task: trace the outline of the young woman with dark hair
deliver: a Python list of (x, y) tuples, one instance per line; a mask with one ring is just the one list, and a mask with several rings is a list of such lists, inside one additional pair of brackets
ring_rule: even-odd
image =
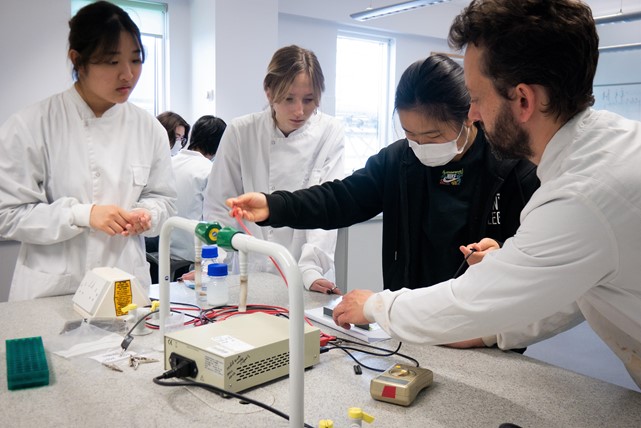
[(48, 98), (12, 116), (0, 129), (0, 146), (5, 154), (0, 160), (0, 236), (22, 242), (13, 278), (9, 300), (20, 300), (74, 293), (87, 271), (97, 267), (116, 267), (136, 276), (144, 287), (150, 284), (149, 268), (146, 260), (142, 235), (157, 235), (164, 220), (174, 213), (175, 192), (165, 130), (155, 118), (127, 101), (141, 74), (144, 53), (138, 28), (122, 9), (105, 0), (83, 7), (70, 21), (68, 57), (73, 65), (74, 85), (66, 91)]

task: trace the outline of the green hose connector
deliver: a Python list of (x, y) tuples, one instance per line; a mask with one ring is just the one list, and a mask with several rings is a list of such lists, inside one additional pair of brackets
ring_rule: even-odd
[(218, 236), (221, 226), (218, 222), (213, 222), (209, 223), (205, 222), (197, 223), (194, 233), (200, 240), (206, 244), (217, 244)]
[(229, 227), (223, 227), (218, 233), (218, 244), (217, 242), (218, 247), (228, 250), (236, 251), (236, 249), (232, 247), (231, 241), (234, 235), (241, 232), (233, 228)]

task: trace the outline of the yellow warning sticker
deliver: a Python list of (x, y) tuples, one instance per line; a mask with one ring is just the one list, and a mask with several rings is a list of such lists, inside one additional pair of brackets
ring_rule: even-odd
[(123, 281), (115, 281), (114, 286), (114, 305), (116, 313), (116, 316), (121, 316), (126, 314), (121, 309), (132, 303), (132, 297), (131, 280), (125, 280)]

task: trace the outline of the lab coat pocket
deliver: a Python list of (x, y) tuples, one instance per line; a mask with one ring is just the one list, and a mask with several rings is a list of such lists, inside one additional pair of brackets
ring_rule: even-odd
[(139, 186), (143, 187), (147, 185), (149, 175), (150, 171), (150, 167), (145, 165), (132, 165), (131, 167), (132, 171), (133, 181), (134, 186)]
[(79, 284), (74, 284), (71, 274), (64, 274), (45, 272), (31, 268), (23, 264), (19, 263), (15, 266), (14, 280), (10, 292), (10, 300), (26, 300), (38, 298), (70, 294), (74, 294)]
[(150, 172), (150, 167), (145, 165), (131, 165), (132, 181), (132, 191), (131, 198), (127, 201), (130, 206), (138, 202), (145, 186), (147, 185)]

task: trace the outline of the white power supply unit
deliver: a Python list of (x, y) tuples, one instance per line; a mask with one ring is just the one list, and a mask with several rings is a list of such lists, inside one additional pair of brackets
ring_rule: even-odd
[[(237, 315), (229, 319), (198, 327), (186, 329), (165, 334), (164, 350), (165, 354), (165, 369), (168, 370), (185, 358), (194, 362), (196, 366), (192, 380), (204, 383), (232, 392), (239, 392), (289, 374), (289, 319), (259, 312), (245, 315)], [(320, 329), (304, 324), (304, 366), (307, 368), (319, 362), (320, 344)]]

